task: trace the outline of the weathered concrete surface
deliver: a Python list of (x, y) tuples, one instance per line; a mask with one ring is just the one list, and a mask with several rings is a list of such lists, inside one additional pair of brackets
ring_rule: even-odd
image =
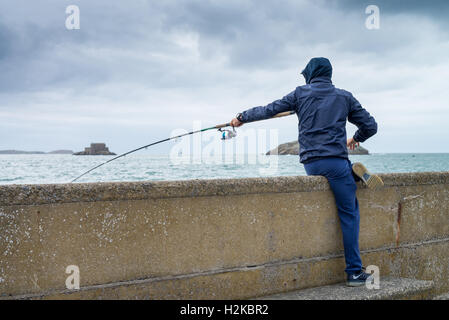
[(449, 300), (449, 292), (446, 293), (435, 297), (434, 296), (434, 300)]
[(258, 300), (374, 300), (397, 299), (424, 299), (428, 298), (432, 291), (434, 285), (432, 281), (419, 280), (403, 278), (390, 278), (380, 279), (379, 284), (379, 289), (369, 289), (365, 286), (357, 287), (348, 287), (344, 283), (288, 292), (262, 297)]
[[(261, 179), (201, 180), (173, 182), (114, 183), (56, 185), (0, 186), (0, 297), (111, 298), (201, 298), (245, 298), (340, 282), (343, 278), (341, 234), (333, 198), (325, 179), (320, 177), (282, 177)], [(372, 192), (360, 186), (358, 194), (361, 211), (361, 230), (360, 243), (365, 265), (374, 264), (380, 266), (381, 274), (432, 280), (436, 279), (435, 293), (448, 292), (449, 256), (449, 172), (383, 175), (385, 188)], [(79, 265), (82, 290), (68, 294), (65, 290), (66, 269), (68, 265)]]
[[(61, 290), (54, 290), (37, 294), (16, 296), (13, 298), (31, 299), (167, 299), (242, 299), (319, 286), (342, 282), (344, 278), (341, 271), (344, 267), (342, 255), (305, 259), (299, 259), (288, 261), (280, 261), (253, 267), (247, 267), (218, 270), (186, 275), (163, 277), (158, 277), (90, 286), (83, 286), (79, 291)], [(386, 275), (398, 277), (407, 275), (414, 278), (429, 279), (432, 275), (432, 271), (423, 272), (418, 264), (410, 264), (415, 261), (426, 260), (421, 258), (431, 253), (441, 252), (434, 268), (446, 272), (435, 279), (439, 283), (447, 280), (447, 265), (441, 257), (447, 256), (449, 249), (446, 241), (432, 241), (417, 245), (408, 245), (398, 248), (383, 248), (362, 253), (362, 258), (368, 263), (377, 262), (382, 274), (381, 279)], [(434, 287), (431, 291), (425, 291), (426, 297), (430, 297), (441, 291)], [(402, 267), (399, 263), (406, 265)]]

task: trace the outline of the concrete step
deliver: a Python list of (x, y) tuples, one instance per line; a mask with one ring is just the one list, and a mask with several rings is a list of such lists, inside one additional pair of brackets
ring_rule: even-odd
[(256, 298), (259, 300), (380, 300), (409, 299), (427, 299), (431, 298), (431, 293), (434, 286), (433, 281), (428, 281), (404, 278), (380, 278), (380, 289), (369, 289), (364, 286), (358, 287), (349, 287), (342, 283), (331, 285), (288, 292), (267, 296)]
[(434, 296), (434, 300), (449, 300), (449, 292), (446, 292), (446, 293), (439, 295), (435, 297)]

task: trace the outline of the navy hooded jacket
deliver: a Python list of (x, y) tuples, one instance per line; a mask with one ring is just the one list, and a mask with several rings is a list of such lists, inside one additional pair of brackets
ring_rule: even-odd
[(305, 163), (324, 157), (335, 157), (348, 158), (346, 130), (346, 120), (356, 125), (358, 129), (353, 137), (358, 142), (363, 142), (377, 132), (377, 124), (373, 117), (363, 108), (350, 92), (334, 87), (331, 80), (332, 74), (332, 66), (327, 58), (312, 58), (302, 72), (307, 84), (300, 86), (283, 98), (267, 105), (249, 109), (243, 112), (241, 118), (243, 122), (250, 122), (270, 118), (278, 113), (288, 111), (295, 111), (299, 121), (298, 125), (300, 150), (300, 162)]

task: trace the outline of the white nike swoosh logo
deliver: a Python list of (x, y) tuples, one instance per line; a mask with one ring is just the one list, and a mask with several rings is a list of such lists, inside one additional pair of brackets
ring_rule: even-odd
[(353, 279), (358, 279), (362, 274), (357, 275), (359, 276), (353, 276)]

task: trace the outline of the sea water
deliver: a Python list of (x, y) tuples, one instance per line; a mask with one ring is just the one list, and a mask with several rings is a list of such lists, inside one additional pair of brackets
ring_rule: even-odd
[[(298, 156), (273, 156), (255, 155), (252, 161), (248, 155), (237, 157), (228, 161), (214, 161), (210, 159), (188, 160), (180, 163), (167, 156), (144, 155), (134, 154), (113, 161), (95, 170), (78, 180), (77, 182), (135, 181), (158, 180), (172, 180), (261, 177), (306, 175), (303, 165), (299, 163)], [(55, 183), (67, 183), (84, 172), (97, 165), (112, 158), (112, 156), (85, 156), (36, 154), (34, 155), (0, 155), (0, 184), (32, 184)], [(363, 162), (371, 172), (382, 173), (407, 172), (449, 171), (449, 154), (416, 154), (378, 154), (349, 156), (352, 162)]]

